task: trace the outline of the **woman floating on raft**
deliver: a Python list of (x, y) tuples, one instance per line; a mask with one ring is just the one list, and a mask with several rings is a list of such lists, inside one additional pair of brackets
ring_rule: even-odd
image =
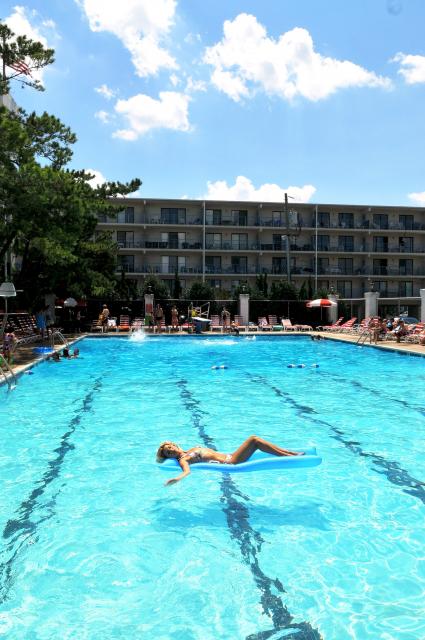
[(168, 441), (163, 442), (160, 446), (157, 452), (157, 462), (161, 463), (168, 458), (175, 458), (183, 471), (179, 476), (169, 479), (165, 484), (170, 485), (178, 482), (191, 473), (190, 469), (190, 465), (198, 463), (214, 463), (236, 465), (246, 462), (257, 450), (279, 457), (290, 456), (298, 456), (305, 455), (301, 452), (291, 451), (280, 447), (257, 436), (253, 435), (244, 441), (233, 453), (229, 454), (221, 453), (209, 448), (200, 446), (193, 447), (185, 451), (175, 443)]

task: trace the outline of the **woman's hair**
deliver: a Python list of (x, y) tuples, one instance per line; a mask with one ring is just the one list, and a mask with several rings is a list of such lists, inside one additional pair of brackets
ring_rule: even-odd
[(171, 445), (176, 444), (170, 441), (166, 441), (160, 444), (157, 452), (156, 459), (158, 463), (162, 463), (168, 456), (164, 454), (164, 449), (167, 445)]

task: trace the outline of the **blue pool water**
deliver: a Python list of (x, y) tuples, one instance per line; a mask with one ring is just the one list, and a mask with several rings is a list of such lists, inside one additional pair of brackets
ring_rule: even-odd
[[(10, 640), (220, 639), (373, 640), (422, 640), (425, 636), (425, 556), (424, 552), (425, 478), (425, 363), (423, 359), (301, 337), (246, 339), (162, 336), (139, 341), (126, 338), (86, 339), (80, 343), (81, 359), (39, 365), (31, 376), (25, 374), (11, 393), (0, 387), (0, 536), (0, 636)], [(294, 449), (314, 443), (324, 460), (318, 468), (231, 475), (200, 472), (169, 488), (162, 486), (168, 476), (153, 463), (159, 442), (170, 438), (185, 447), (203, 443), (228, 453), (252, 432)], [(305, 364), (306, 368), (287, 368), (287, 364)], [(229, 368), (212, 370), (211, 366), (223, 364)]]

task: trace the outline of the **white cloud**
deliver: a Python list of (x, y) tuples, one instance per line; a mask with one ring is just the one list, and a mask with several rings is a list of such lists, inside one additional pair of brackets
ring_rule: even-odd
[(408, 198), (419, 205), (420, 206), (425, 206), (425, 191), (423, 192), (413, 192), (408, 194)]
[(170, 76), (170, 80), (171, 84), (175, 87), (180, 83), (180, 80), (176, 74), (171, 74)]
[(109, 123), (111, 119), (111, 114), (103, 110), (100, 110), (95, 113), (95, 117), (105, 124)]
[(201, 42), (201, 35), (198, 33), (194, 34), (192, 33), (188, 33), (184, 39), (184, 42), (190, 45), (192, 45)]
[[(27, 11), (23, 6), (15, 6), (12, 14), (3, 20), (7, 25), (16, 35), (20, 36), (24, 35), (28, 38), (35, 41), (41, 42), (45, 48), (49, 48), (47, 40), (41, 33), (39, 28), (30, 23)], [(43, 78), (43, 69), (31, 70), (31, 78), (42, 82)], [(52, 29), (54, 25), (53, 21), (46, 20), (40, 24), (47, 28)], [(37, 15), (37, 12), (32, 12), (32, 17)]]
[(89, 182), (90, 186), (94, 188), (95, 188), (108, 181), (106, 179), (101, 172), (93, 169), (86, 169), (85, 172), (94, 176)]
[(108, 100), (109, 100), (116, 96), (116, 91), (115, 91), (110, 88), (105, 84), (103, 84), (99, 87), (95, 88), (95, 91), (104, 97)]
[(88, 19), (90, 27), (94, 32), (108, 31), (120, 39), (123, 44), (129, 51), (138, 76), (143, 77), (156, 74), (161, 68), (177, 69), (177, 63), (167, 50), (160, 46), (163, 40), (169, 32), (172, 25), (176, 6), (176, 0), (115, 0), (76, 0), (84, 11)]
[(244, 201), (267, 202), (283, 202), (286, 194), (297, 202), (308, 202), (316, 192), (316, 188), (312, 185), (304, 185), (303, 187), (289, 186), (286, 189), (274, 183), (266, 183), (256, 188), (250, 179), (243, 176), (237, 176), (236, 180), (234, 185), (228, 185), (226, 181), (207, 182), (208, 191), (201, 198), (212, 200), (227, 200)]
[(190, 100), (189, 96), (176, 92), (159, 92), (159, 100), (156, 100), (147, 95), (141, 94), (136, 95), (126, 100), (120, 100), (116, 103), (115, 108), (116, 112), (126, 118), (129, 124), (129, 128), (116, 131), (113, 135), (118, 138), (126, 140), (135, 140), (149, 131), (153, 129), (163, 128), (181, 131), (190, 131), (190, 125), (188, 119), (188, 105)]
[(399, 74), (403, 76), (407, 84), (425, 83), (425, 56), (417, 55), (407, 55), (399, 52), (391, 61), (394, 62), (399, 62), (401, 67), (398, 71)]
[(312, 37), (306, 29), (296, 28), (283, 34), (277, 39), (268, 36), (265, 27), (258, 22), (255, 16), (242, 13), (233, 20), (224, 22), (224, 35), (221, 41), (205, 50), (204, 62), (213, 66), (211, 80), (214, 85), (234, 100), (238, 101), (251, 95), (259, 88), (269, 95), (276, 95), (288, 101), (299, 95), (314, 102), (323, 99), (340, 89), (365, 86), (387, 88), (391, 86), (390, 80), (367, 70), (352, 62), (323, 56), (315, 51)]
[(201, 80), (193, 80), (193, 78), (189, 76), (186, 84), (185, 91), (189, 93), (201, 91), (204, 92), (207, 90), (207, 83)]

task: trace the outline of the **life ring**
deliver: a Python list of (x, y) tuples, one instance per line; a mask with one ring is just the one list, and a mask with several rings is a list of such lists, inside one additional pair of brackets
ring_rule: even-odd
[[(315, 447), (311, 448), (297, 449), (293, 451), (305, 452), (303, 456), (275, 456), (258, 451), (247, 461), (239, 464), (230, 464), (210, 462), (205, 462), (195, 463), (189, 466), (191, 471), (217, 471), (223, 473), (238, 473), (258, 471), (278, 470), (282, 470), (294, 468), (304, 468), (317, 466), (321, 464), (322, 458), (318, 456)], [(173, 472), (181, 468), (176, 458), (168, 458), (158, 466), (164, 471)]]

